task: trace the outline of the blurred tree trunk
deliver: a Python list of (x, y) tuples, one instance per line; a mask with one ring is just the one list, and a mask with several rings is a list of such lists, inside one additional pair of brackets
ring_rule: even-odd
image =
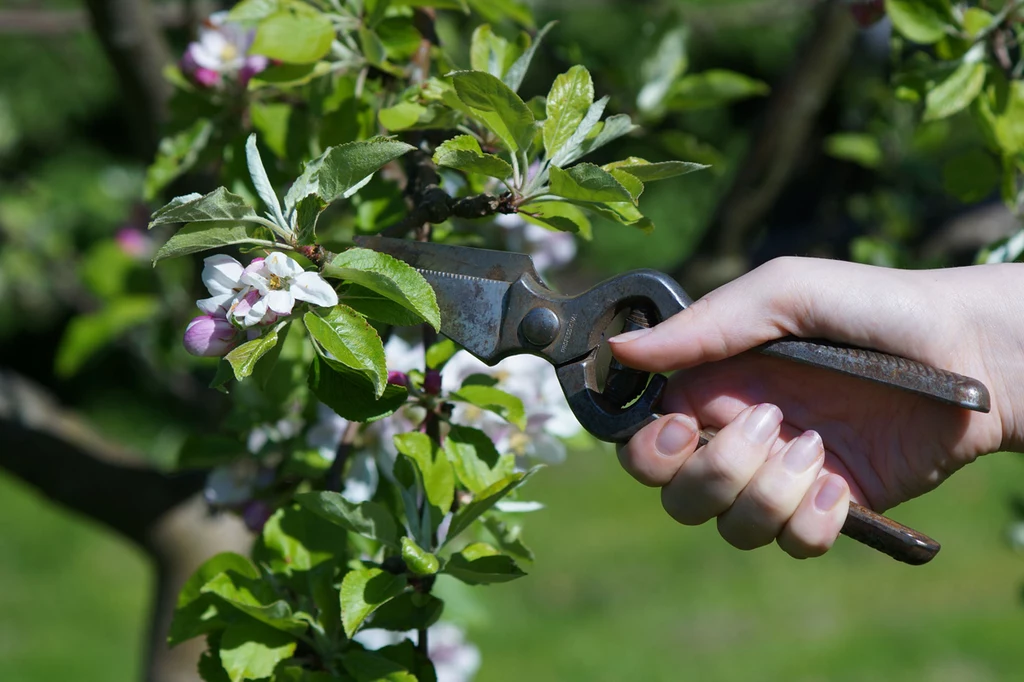
[(211, 516), (200, 494), (205, 478), (204, 472), (166, 473), (156, 470), (141, 456), (108, 441), (90, 428), (84, 421), (58, 405), (44, 390), (12, 372), (0, 369), (0, 466), (54, 502), (99, 522), (136, 544), (152, 559), (156, 577), (144, 676), (146, 682), (193, 682), (198, 679), (195, 664), (206, 643), (199, 639), (171, 650), (165, 645), (167, 634), (179, 590), (193, 571), (209, 556), (222, 551), (247, 552), (252, 538), (238, 518), (227, 515)]
[(694, 294), (708, 291), (748, 271), (751, 265), (749, 256), (751, 243), (807, 153), (816, 125), (848, 62), (858, 30), (846, 3), (830, 0), (821, 7), (814, 27), (806, 44), (795, 61), (787, 79), (775, 88), (767, 104), (760, 128), (753, 137), (755, 141), (739, 164), (739, 171), (720, 202), (694, 257), (672, 270), (672, 275)]
[(172, 61), (170, 50), (149, 0), (84, 0), (91, 22), (112, 66), (117, 74), (130, 130), (140, 157), (148, 163), (157, 147), (160, 136), (160, 127), (165, 119), (167, 102), (171, 93), (171, 86), (163, 77), (163, 68)]

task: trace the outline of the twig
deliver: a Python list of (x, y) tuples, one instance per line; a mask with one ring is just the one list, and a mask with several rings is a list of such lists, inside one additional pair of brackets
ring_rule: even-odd
[(351, 452), (353, 444), (358, 433), (359, 426), (359, 422), (349, 422), (346, 427), (335, 453), (335, 457), (330, 466), (326, 475), (326, 490), (338, 492), (342, 491), (342, 477), (345, 464)]

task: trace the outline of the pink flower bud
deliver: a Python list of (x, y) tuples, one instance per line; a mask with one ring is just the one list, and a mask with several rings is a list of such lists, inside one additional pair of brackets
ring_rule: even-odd
[(151, 242), (143, 231), (134, 227), (123, 227), (115, 234), (115, 241), (120, 249), (127, 255), (132, 257), (141, 259), (147, 257), (151, 251)]
[(389, 384), (401, 386), (408, 386), (408, 376), (406, 373), (398, 371), (389, 371), (387, 377), (387, 383)]
[(191, 354), (203, 357), (220, 357), (225, 355), (240, 341), (240, 333), (226, 318), (203, 315), (193, 319), (187, 327), (184, 336), (183, 343), (187, 351)]
[(427, 370), (425, 374), (424, 383), (424, 391), (428, 394), (433, 395), (437, 395), (441, 392), (442, 382), (441, 373), (437, 370)]

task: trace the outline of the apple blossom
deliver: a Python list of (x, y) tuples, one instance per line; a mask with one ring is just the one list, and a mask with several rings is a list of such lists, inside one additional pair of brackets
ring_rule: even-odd
[(240, 262), (229, 256), (221, 254), (205, 257), (201, 277), (204, 284), (211, 295), (209, 298), (197, 300), (196, 304), (204, 313), (224, 317), (228, 309), (244, 287), (239, 281), (244, 269)]
[(190, 354), (202, 357), (221, 357), (225, 355), (238, 344), (242, 336), (239, 332), (226, 318), (209, 315), (202, 315), (193, 319), (186, 328), (184, 335), (183, 342), (186, 349)]
[(272, 252), (264, 259), (254, 259), (240, 275), (239, 282), (247, 287), (229, 310), (229, 314), (247, 327), (266, 322), (269, 317), (290, 315), (297, 300), (309, 302), (319, 306), (329, 307), (338, 304), (337, 292), (318, 273), (304, 270), (301, 265), (281, 252)]
[(196, 41), (189, 44), (181, 60), (182, 71), (192, 77), (195, 82), (205, 87), (213, 87), (221, 85), (225, 77), (233, 79), (244, 85), (251, 76), (264, 70), (269, 63), (265, 56), (248, 54), (256, 33), (226, 19), (229, 12), (215, 12), (208, 17), (199, 28)]

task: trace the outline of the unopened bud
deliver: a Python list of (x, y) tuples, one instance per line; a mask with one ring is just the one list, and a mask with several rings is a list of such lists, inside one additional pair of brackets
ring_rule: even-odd
[(395, 371), (389, 371), (387, 377), (387, 383), (390, 384), (400, 386), (407, 387), (409, 383), (409, 377), (405, 372)]
[(440, 371), (436, 370), (427, 370), (424, 379), (424, 391), (430, 395), (436, 395), (440, 394), (442, 385), (442, 379)]
[(226, 318), (209, 315), (203, 315), (195, 318), (190, 322), (186, 329), (183, 340), (184, 347), (190, 354), (202, 357), (221, 357), (227, 354), (240, 340), (240, 335), (238, 331)]

